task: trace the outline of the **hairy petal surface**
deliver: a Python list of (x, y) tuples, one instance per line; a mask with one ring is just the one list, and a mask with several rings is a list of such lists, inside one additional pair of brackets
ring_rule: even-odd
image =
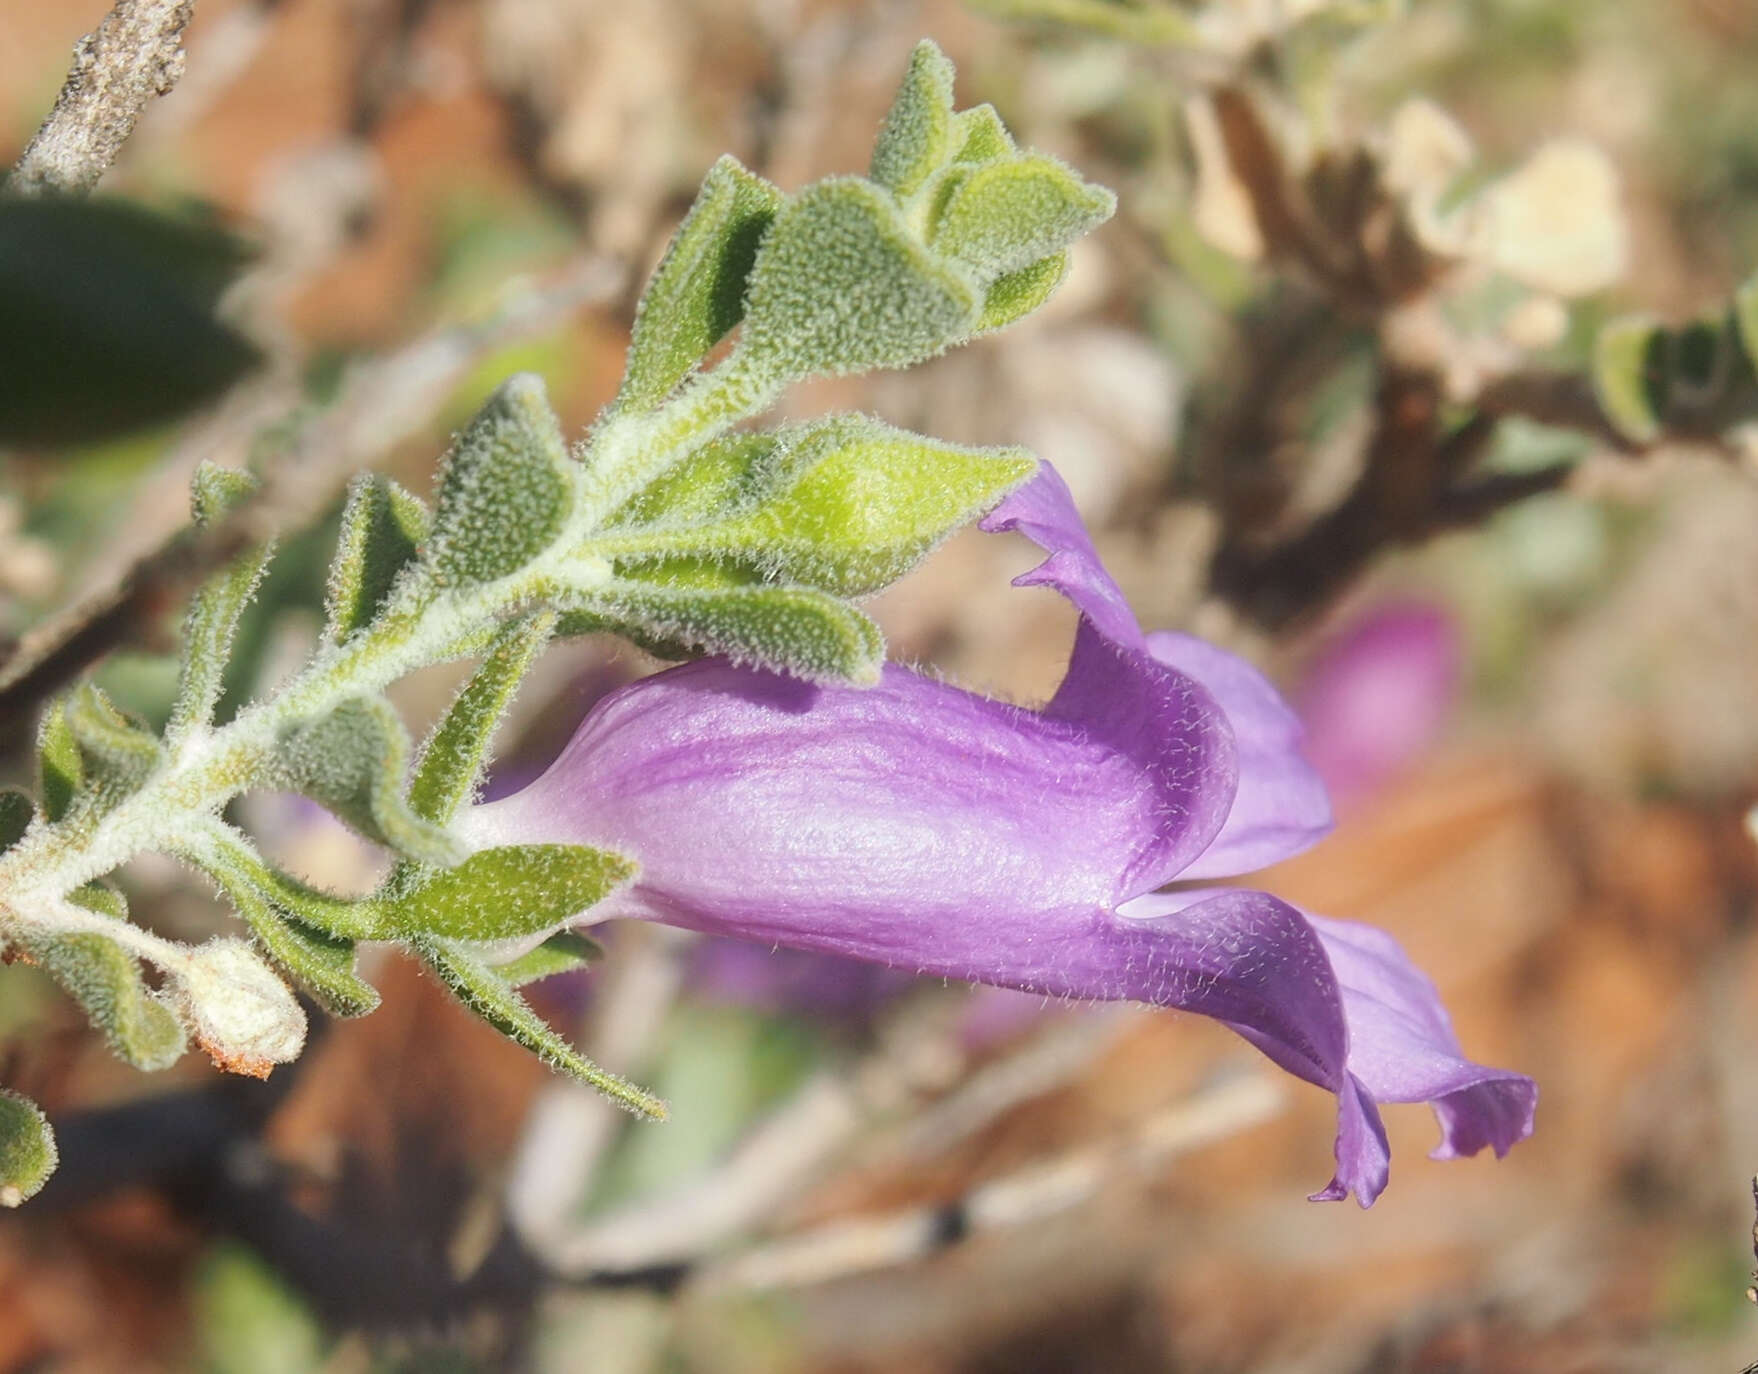
[(1362, 924), (1309, 915), (1336, 972), (1351, 1030), (1350, 1067), (1379, 1102), (1430, 1102), (1443, 1133), (1433, 1158), (1466, 1157), (1488, 1146), (1500, 1157), (1532, 1132), (1537, 1086), (1524, 1076), (1467, 1061), (1435, 985), (1410, 960), (1396, 940), (1384, 931)]
[(1168, 631), (1148, 634), (1146, 644), (1154, 659), (1195, 679), (1224, 710), (1235, 737), (1238, 766), (1237, 793), (1224, 825), (1212, 844), (1179, 875), (1187, 880), (1226, 877), (1261, 869), (1306, 850), (1332, 829), (1332, 811), (1323, 780), (1302, 753), (1303, 726), (1268, 679), (1247, 661), (1193, 636)]
[[(1160, 868), (1160, 854), (1202, 848), (1220, 819), (1203, 766), (1209, 754), (1185, 738), (1214, 728), (1213, 713), (1177, 692), (1119, 748), (1103, 731), (982, 698), (892, 665), (873, 689), (822, 688), (709, 659), (647, 679), (605, 699), (544, 777), (516, 795), (471, 813), (469, 838), (593, 835), (641, 859), (639, 880), (592, 914), (643, 916), (703, 930), (865, 958), (940, 975), (1064, 991), (1059, 949), (1082, 938), (1094, 919), (1131, 894), (1132, 875)], [(1024, 946), (1036, 960), (1003, 980), (995, 975)]]

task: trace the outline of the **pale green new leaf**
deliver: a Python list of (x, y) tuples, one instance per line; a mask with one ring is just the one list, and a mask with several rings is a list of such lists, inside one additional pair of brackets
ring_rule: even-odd
[(764, 240), (751, 275), (742, 350), (755, 365), (778, 377), (795, 378), (910, 366), (966, 339), (976, 326), (982, 293), (971, 278), (928, 249), (911, 234), (890, 194), (863, 178), (833, 178), (808, 186), (787, 204)]
[(1145, 45), (1204, 46), (1203, 31), (1189, 10), (1161, 3), (1140, 3), (1135, 0), (968, 0), (974, 8), (1008, 19), (1045, 21), (1065, 25), (1123, 41)]
[(1011, 136), (992, 105), (985, 103), (960, 112), (953, 117), (950, 142), (956, 149), (951, 160), (957, 163), (982, 164), (1012, 157), (1017, 151)]
[(382, 609), (399, 575), (417, 559), (419, 545), (427, 536), (431, 520), (423, 502), (390, 479), (377, 474), (363, 474), (351, 482), (326, 590), (325, 641), (338, 644), (371, 623)]
[[(223, 688), (224, 673), (240, 618), (253, 595), (271, 556), (271, 548), (262, 545), (240, 554), (196, 592), (186, 613), (179, 685), (165, 736), (172, 743), (209, 724)], [(208, 526), (258, 487), (257, 480), (249, 474), (204, 463), (197, 469), (192, 486), (193, 515), (198, 526)]]
[(915, 47), (906, 74), (878, 135), (870, 167), (869, 177), (902, 199), (911, 196), (947, 157), (952, 120), (954, 73), (952, 64), (931, 40), (924, 40)]
[(664, 1101), (590, 1062), (538, 1016), (520, 994), (500, 977), (495, 970), (467, 948), (444, 940), (422, 940), (413, 947), (461, 1002), (504, 1034), (536, 1053), (554, 1068), (587, 1083), (624, 1108), (645, 1117), (662, 1121), (669, 1113)]
[(603, 949), (595, 942), (575, 931), (564, 930), (556, 933), (528, 952), (510, 961), (492, 966), (494, 974), (510, 988), (519, 988), (546, 978), (588, 966), (603, 957)]
[(445, 866), (461, 857), (457, 840), (412, 810), (402, 794), (410, 749), (407, 732), (393, 707), (382, 696), (350, 698), (325, 716), (290, 731), (278, 745), (275, 773), (279, 785), (317, 800), (365, 836), (417, 861)]
[(1758, 368), (1758, 272), (1744, 281), (1734, 294), (1731, 305), (1734, 324), (1749, 368)]
[(723, 156), (710, 170), (692, 208), (680, 226), (644, 294), (635, 319), (625, 377), (617, 402), (620, 409), (644, 411), (661, 403), (743, 317), (745, 287), (761, 241), (783, 203), (781, 192), (728, 156)]
[(596, 904), (633, 878), (638, 867), (623, 855), (579, 845), (537, 844), (482, 849), (450, 869), (402, 870), (379, 898), (386, 926), (406, 938), (426, 937), (487, 943), (524, 938), (551, 930)]
[(952, 190), (931, 227), (930, 240), (935, 250), (966, 265), (985, 281), (1020, 270), (1063, 249), (1108, 219), (1115, 210), (1115, 198), (1108, 190), (1083, 182), (1073, 171), (1051, 157), (1034, 154), (973, 168)]
[(521, 373), (501, 385), (455, 441), (443, 464), (431, 534), (425, 550), (425, 564), (443, 586), (460, 586), (493, 581), (519, 570), (557, 539), (572, 506), (576, 473), (540, 377)]
[(410, 810), (429, 821), (444, 824), (472, 796), (488, 760), (494, 732), (530, 666), (551, 635), (557, 618), (553, 612), (542, 612), (507, 625), (425, 743), (415, 767), (409, 790)]
[(750, 568), (772, 581), (813, 586), (844, 597), (871, 594), (900, 577), (953, 529), (986, 510), (1035, 470), (1036, 461), (1022, 450), (978, 449), (934, 441), (863, 417), (842, 416), (770, 435), (776, 447), (766, 455), (767, 479), (747, 478), (748, 505), (725, 518), (687, 527), (659, 526), (604, 541), (598, 550), (616, 560), (620, 570), (637, 573), (643, 557), (656, 561), (684, 557)]
[(1632, 318), (1612, 321), (1602, 328), (1596, 340), (1593, 362), (1593, 382), (1602, 410), (1621, 432), (1636, 442), (1649, 442), (1658, 436), (1670, 381), (1667, 372), (1667, 353), (1663, 330), (1651, 320)]
[(34, 1102), (20, 1094), (0, 1088), (0, 1206), (16, 1207), (37, 1193), (56, 1168), (58, 1157), (54, 1134), (45, 1116)]
[(607, 522), (608, 529), (662, 525), (669, 526), (699, 524), (748, 506), (758, 498), (771, 470), (768, 460), (779, 442), (773, 433), (740, 433), (724, 436), (700, 448), (650, 484)]
[(988, 287), (978, 327), (979, 332), (991, 332), (1011, 324), (1036, 310), (1048, 300), (1066, 275), (1069, 259), (1068, 251), (1062, 251), (995, 279)]

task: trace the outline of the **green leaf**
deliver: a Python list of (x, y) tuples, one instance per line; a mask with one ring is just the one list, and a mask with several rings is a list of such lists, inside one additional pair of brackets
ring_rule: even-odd
[(1744, 281), (1734, 294), (1731, 305), (1733, 320), (1749, 369), (1758, 368), (1758, 273), (1754, 273)]
[(952, 123), (954, 72), (952, 64), (931, 40), (923, 39), (914, 49), (906, 74), (878, 135), (868, 175), (903, 200), (913, 194), (946, 158)]
[(421, 940), (414, 947), (455, 996), (474, 1013), (517, 1042), (541, 1056), (552, 1067), (586, 1083), (635, 1114), (663, 1121), (669, 1113), (666, 1104), (651, 1094), (602, 1069), (583, 1056), (531, 1009), (520, 994), (505, 983), (490, 966), (461, 946), (441, 940)]
[(261, 483), (254, 475), (244, 470), (226, 468), (205, 460), (197, 468), (191, 482), (191, 515), (198, 527), (208, 528), (258, 489)]
[(219, 881), (225, 880), (217, 865), (237, 874), (237, 879), (259, 891), (282, 913), (310, 930), (342, 940), (381, 939), (389, 937), (372, 898), (347, 898), (321, 891), (263, 862), (243, 835), (221, 824), (191, 833), (175, 851)]
[(1001, 275), (989, 285), (978, 327), (979, 332), (990, 332), (1011, 324), (1031, 313), (1047, 302), (1066, 274), (1069, 258), (1066, 250), (1049, 256), (1016, 271)]
[(417, 560), (418, 547), (428, 534), (431, 519), (421, 501), (390, 479), (377, 474), (364, 474), (352, 480), (343, 514), (336, 553), (330, 569), (327, 589), (324, 639), (337, 645), (371, 623), (383, 608), (400, 573)]
[(35, 815), (35, 807), (30, 795), (16, 788), (0, 788), (0, 854), (9, 849), (23, 837)]
[(1021, 269), (1058, 252), (1108, 219), (1115, 210), (1115, 198), (1108, 190), (1083, 182), (1073, 171), (1049, 156), (1034, 154), (975, 168), (952, 190), (928, 237), (935, 250), (963, 263), (987, 281)]
[(557, 619), (553, 612), (543, 612), (509, 624), (498, 637), (481, 665), (454, 699), (446, 714), (424, 745), (414, 771), (409, 794), (411, 810), (426, 820), (443, 824), (472, 796), (489, 758), (494, 732), (531, 664), (552, 633)]
[(808, 186), (784, 207), (764, 240), (751, 275), (742, 351), (760, 368), (780, 376), (840, 375), (882, 367), (904, 367), (923, 361), (967, 337), (976, 326), (981, 291), (971, 279), (916, 241), (892, 198), (880, 187), (859, 178), (833, 178)]
[(425, 551), (425, 561), (442, 585), (457, 586), (493, 581), (521, 569), (557, 539), (572, 506), (576, 473), (540, 377), (523, 373), (508, 380), (494, 393), (454, 443), (442, 468), (432, 532)]
[(208, 226), (180, 221), (112, 199), (0, 197), (0, 391), (0, 443), (38, 445), (98, 442), (174, 418), (223, 392), (259, 360), (254, 346), (215, 318), (212, 302), (246, 256), (235, 239)]
[[(183, 1027), (177, 1015), (145, 987), (137, 961), (119, 944), (99, 933), (45, 935), (24, 931), (13, 937), (26, 955), (49, 973), (82, 1008), (87, 1016), (104, 1033), (113, 1051), (128, 1063), (145, 1070), (164, 1069), (181, 1057), (186, 1045)], [(119, 920), (123, 913), (119, 893), (94, 886), (71, 893), (70, 901)]]
[(609, 528), (698, 524), (750, 504), (757, 499), (772, 467), (768, 460), (779, 442), (776, 435), (767, 433), (737, 433), (720, 438), (702, 447), (647, 486), (608, 522)]
[(279, 970), (305, 988), (325, 1011), (339, 1018), (354, 1018), (370, 1013), (380, 1004), (380, 993), (356, 973), (356, 950), (353, 942), (307, 928), (293, 919), (278, 916), (266, 903), (234, 900), (264, 952)]
[(659, 657), (684, 658), (703, 653), (723, 653), (740, 662), (754, 663), (813, 681), (876, 684), (884, 659), (884, 640), (877, 626), (859, 610), (821, 591), (807, 587), (737, 582), (734, 575), (686, 563), (643, 568), (643, 581), (623, 579), (577, 594), (567, 604), (557, 633), (569, 635), (601, 631), (618, 632)]
[(726, 155), (711, 168), (694, 203), (648, 285), (637, 310), (626, 372), (617, 403), (622, 409), (649, 410), (663, 400), (743, 317), (745, 287), (762, 238), (782, 205), (782, 193)]
[(1201, 48), (1210, 46), (1203, 29), (1189, 10), (1162, 4), (1121, 3), (1117, 0), (968, 0), (975, 9), (1013, 20), (1033, 20), (1064, 25), (1131, 43)]
[(97, 815), (132, 793), (163, 762), (164, 750), (157, 737), (143, 726), (125, 717), (99, 688), (88, 682), (80, 685), (66, 698), (65, 723), (77, 746), (84, 780), (76, 804)]
[[(272, 552), (264, 546), (245, 551), (197, 591), (186, 614), (179, 685), (165, 739), (173, 744), (191, 732), (208, 724), (222, 693), (224, 673), (240, 617), (255, 591)], [(208, 527), (259, 485), (250, 474), (203, 463), (195, 474), (192, 492), (193, 515), (198, 526)]]
[(265, 886), (257, 877), (267, 868), (242, 841), (211, 835), (182, 852), (215, 881), (237, 909), (274, 965), (307, 989), (326, 1011), (341, 1018), (359, 1017), (375, 1009), (381, 999), (376, 989), (356, 975), (354, 942), (308, 927), (282, 908), (277, 899), (286, 888), (299, 889), (293, 879)]
[(38, 735), (38, 793), (41, 798), (45, 817), (51, 823), (59, 822), (66, 816), (84, 780), (84, 766), (77, 742), (67, 722), (67, 700), (63, 698), (51, 703), (44, 715)]
[(97, 880), (81, 886), (70, 895), (70, 899), (77, 905), (119, 921), (127, 920), (128, 911), (126, 899), (120, 889), (104, 880)]
[(977, 165), (1012, 157), (1017, 151), (1011, 136), (993, 106), (985, 103), (961, 112), (953, 117), (950, 142), (957, 147), (951, 161)]
[(279, 743), (274, 771), (277, 784), (317, 800), (366, 837), (417, 861), (444, 866), (457, 860), (460, 850), (457, 840), (413, 811), (402, 795), (410, 742), (399, 716), (384, 697), (359, 697), (347, 700), (325, 716), (291, 729)]
[(428, 937), (486, 943), (524, 938), (551, 930), (602, 900), (634, 877), (638, 866), (621, 855), (580, 845), (543, 844), (499, 847), (479, 851), (451, 869), (406, 871), (380, 897), (388, 926), (407, 937)]
[(558, 932), (530, 951), (506, 963), (493, 965), (493, 973), (509, 987), (520, 988), (540, 980), (587, 966), (603, 957), (602, 946), (575, 931), (565, 930)]
[(58, 1157), (54, 1134), (46, 1118), (37, 1105), (21, 1094), (0, 1089), (0, 1206), (16, 1207), (36, 1194), (56, 1168)]
[(979, 449), (938, 442), (858, 416), (843, 416), (778, 432), (763, 459), (769, 474), (748, 476), (749, 507), (724, 519), (681, 528), (661, 526), (602, 541), (594, 549), (616, 560), (619, 571), (640, 576), (640, 562), (689, 558), (744, 566), (773, 581), (809, 585), (846, 597), (876, 592), (911, 568), (950, 531), (982, 513), (1035, 470), (1037, 461), (1020, 449)]
[[(183, 1291), (192, 1309), (191, 1340), (199, 1348), (187, 1367), (205, 1374), (317, 1374), (334, 1366), (330, 1359), (331, 1335), (288, 1282), (255, 1251), (238, 1241), (222, 1240), (205, 1245), (195, 1272)], [(377, 1369), (410, 1371), (412, 1365), (392, 1363)], [(428, 1367), (438, 1373), (451, 1367), (434, 1358)]]
[(1593, 363), (1593, 381), (1602, 410), (1620, 431), (1635, 442), (1648, 442), (1658, 437), (1670, 384), (1665, 331), (1649, 319), (1631, 318), (1611, 321), (1601, 329), (1596, 341)]

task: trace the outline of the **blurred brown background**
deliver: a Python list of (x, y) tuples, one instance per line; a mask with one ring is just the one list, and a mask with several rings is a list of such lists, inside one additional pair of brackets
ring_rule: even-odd
[[(1469, 1053), (1539, 1080), (1538, 1133), (1504, 1160), (1426, 1161), (1434, 1126), (1420, 1107), (1390, 1109), (1394, 1181), (1372, 1211), (1302, 1200), (1329, 1177), (1330, 1104), (1210, 1024), (1166, 1013), (1003, 1009), (979, 1035), (962, 989), (915, 988), (850, 1013), (695, 981), (627, 1052), (676, 1103), (674, 1124), (610, 1132), (587, 1208), (600, 1219), (712, 1178), (749, 1129), (824, 1072), (869, 1085), (860, 1127), (756, 1225), (663, 1272), (568, 1282), (519, 1264), (481, 1279), (541, 1066), (467, 1019), (409, 969), (381, 964), (382, 1010), (329, 1031), (251, 1120), (253, 1154), (226, 1167), (272, 1173), (278, 1220), (239, 1211), (261, 1192), (159, 1181), (0, 1221), (0, 1369), (755, 1371), (1311, 1371), (1727, 1371), (1758, 1357), (1758, 1312), (1746, 1302), (1758, 1136), (1758, 844), (1742, 822), (1758, 794), (1758, 490), (1749, 456), (1680, 443), (1615, 454), (1588, 435), (1565, 484), (1453, 525), (1398, 533), (1297, 618), (1264, 617), (1211, 585), (1241, 473), (1280, 472), (1273, 537), (1323, 517), (1360, 469), (1385, 321), (1343, 333), (1323, 293), (1287, 294), (1274, 263), (1240, 263), (1203, 238), (1187, 99), (1222, 82), (1272, 80), (1310, 102), (1309, 135), (1370, 141), (1406, 96), (1432, 96), (1471, 134), (1485, 179), (1507, 173), (1552, 135), (1591, 140), (1616, 175), (1627, 270), (1579, 301), (1549, 357), (1579, 367), (1584, 330), (1627, 307), (1681, 316), (1721, 302), (1758, 261), (1758, 10), (1736, 1), (1419, 0), (1384, 21), (1284, 25), (1273, 7), (1238, 3), (1211, 51), (1152, 48), (937, 2), (797, 0), (198, 0), (182, 85), (152, 109), (104, 188), (213, 215), (260, 246), (238, 314), (274, 361), (225, 415), (77, 455), (0, 455), (0, 628), (12, 634), (177, 528), (200, 456), (274, 457), (274, 433), (335, 396), (350, 367), (594, 263), (616, 285), (459, 368), (369, 460), (423, 491), (448, 432), (506, 372), (536, 369), (575, 433), (615, 389), (637, 286), (715, 155), (729, 150), (783, 187), (859, 167), (912, 43), (931, 34), (959, 64), (961, 104), (992, 99), (1019, 136), (1117, 189), (1123, 205), (1041, 317), (910, 373), (804, 387), (786, 409), (860, 408), (955, 440), (1028, 443), (1063, 468), (1144, 623), (1208, 633), (1262, 662), (1298, 699), (1339, 642), (1391, 600), (1434, 610), (1457, 666), (1413, 683), (1369, 662), (1434, 718), (1345, 796), (1338, 835), (1263, 883), (1314, 910), (1384, 924), (1441, 985)], [(1024, 551), (968, 533), (877, 604), (897, 655), (1027, 700), (1059, 678), (1070, 625), (1054, 599), (1007, 589)], [(66, 1114), (211, 1087), (204, 1065), (146, 1081), (117, 1065), (31, 970), (0, 970), (0, 1078)], [(0, 152), (23, 146), (103, 0), (0, 0)], [(526, 695), (508, 757), (531, 767), (607, 684), (650, 663), (592, 641), (558, 650)], [(542, 992), (556, 1021), (601, 1044), (619, 962), (694, 958), (632, 937), (586, 985)], [(311, 635), (309, 572), (265, 592), (260, 672)], [(305, 870), (339, 886), (361, 878), (356, 846), (269, 809)], [(172, 931), (218, 919), (174, 874), (142, 869), (135, 904)], [(1447, 298), (1462, 335), (1493, 335), (1512, 309), (1494, 281)], [(105, 669), (143, 701), (165, 674), (144, 644)], [(1557, 438), (1508, 424), (1495, 459), (1514, 472)], [(962, 1239), (935, 1232), (933, 1209), (974, 1196), (991, 1208)], [(433, 672), (406, 684), (411, 714), (435, 711), (455, 678)], [(348, 1293), (351, 1255), (397, 1302)], [(1329, 748), (1368, 748), (1371, 717)], [(291, 1238), (299, 1215), (334, 1229)]]

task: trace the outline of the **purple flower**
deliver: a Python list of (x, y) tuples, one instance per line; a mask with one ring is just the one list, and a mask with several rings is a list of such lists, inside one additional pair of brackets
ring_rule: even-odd
[(1304, 753), (1342, 804), (1373, 794), (1428, 748), (1440, 734), (1458, 696), (1462, 669), (1462, 649), (1456, 624), (1446, 609), (1436, 604), (1408, 601), (1384, 604), (1365, 613), (1324, 646), (1303, 680), (1296, 699), (1307, 731)]
[(612, 694), (595, 709), (548, 772), (518, 794), (469, 814), (477, 843), (568, 841), (612, 847), (639, 859), (639, 879), (579, 919), (642, 918), (768, 944), (851, 956), (924, 973), (1079, 999), (1137, 1000), (1223, 1020), (1286, 1070), (1337, 1095), (1336, 1176), (1315, 1198), (1373, 1201), (1386, 1185), (1389, 1157), (1378, 1102), (1430, 1101), (1443, 1129), (1437, 1157), (1509, 1148), (1530, 1133), (1536, 1092), (1530, 1079), (1466, 1061), (1432, 985), (1381, 931), (1312, 917), (1258, 890), (1165, 886), (1254, 870), (1311, 845), (1331, 823), (1323, 786), (1298, 753), (1299, 723), (1264, 678), (1242, 661), (1184, 635), (1145, 635), (1098, 559), (1061, 480), (1048, 466), (982, 522), (986, 531), (1020, 531), (1050, 555), (1017, 583), (1052, 585), (1082, 612), (1067, 675), (1054, 698), (1039, 712), (996, 702), (894, 664), (871, 689), (818, 686), (711, 658), (667, 671)]

